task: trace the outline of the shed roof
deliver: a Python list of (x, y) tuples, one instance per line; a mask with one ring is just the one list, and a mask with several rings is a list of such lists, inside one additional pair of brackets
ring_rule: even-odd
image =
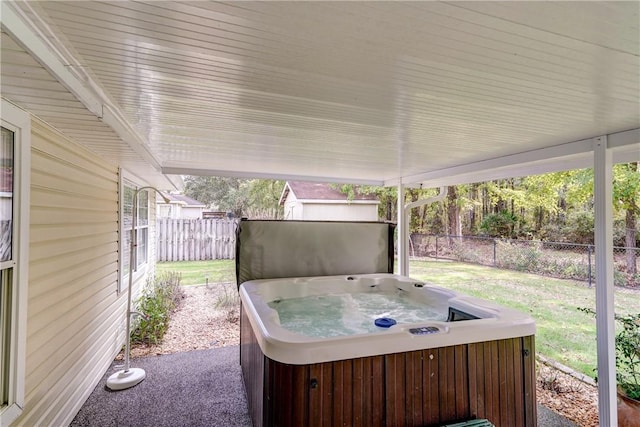
[(375, 194), (364, 194), (356, 191), (353, 197), (350, 199), (348, 194), (342, 192), (325, 183), (293, 181), (287, 181), (283, 190), (279, 203), (280, 205), (284, 204), (289, 192), (293, 193), (297, 199), (305, 200), (324, 201), (366, 201), (376, 205), (379, 202)]
[[(170, 203), (178, 203), (190, 207), (206, 207), (206, 204), (182, 194), (170, 194), (163, 194), (169, 199)], [(160, 195), (156, 193), (156, 203), (164, 203), (164, 201)]]

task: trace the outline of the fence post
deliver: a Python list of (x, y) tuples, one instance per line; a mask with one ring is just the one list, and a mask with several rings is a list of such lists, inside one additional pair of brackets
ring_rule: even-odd
[(497, 249), (497, 240), (495, 239), (493, 239), (493, 266), (496, 267), (497, 265), (497, 255), (496, 257)]
[(436, 262), (438, 259), (438, 237), (440, 236), (436, 236), (435, 241), (435, 254)]
[(591, 288), (592, 286), (592, 264), (591, 260), (592, 250), (592, 245), (587, 245), (588, 251), (588, 287)]

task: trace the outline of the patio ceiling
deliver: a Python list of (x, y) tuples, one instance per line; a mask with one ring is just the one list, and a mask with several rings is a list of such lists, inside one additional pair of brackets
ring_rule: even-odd
[(538, 173), (592, 165), (592, 138), (608, 134), (615, 161), (640, 161), (640, 2), (186, 2), (128, 2), (46, 1), (2, 3), (2, 96), (31, 111), (86, 146), (163, 188), (180, 183), (163, 179), (162, 174), (226, 175), (395, 185), (400, 180), (432, 186)]

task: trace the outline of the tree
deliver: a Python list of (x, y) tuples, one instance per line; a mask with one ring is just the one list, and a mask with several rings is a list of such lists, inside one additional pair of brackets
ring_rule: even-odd
[(348, 184), (341, 185), (333, 184), (331, 186), (351, 198), (353, 198), (357, 192), (364, 195), (373, 194), (377, 197), (380, 202), (378, 210), (378, 217), (388, 221), (397, 221), (397, 189), (393, 187), (367, 186), (359, 186)]
[(211, 208), (232, 213), (237, 217), (242, 217), (278, 219), (282, 217), (282, 208), (277, 204), (284, 185), (284, 181), (203, 176), (186, 176), (185, 181), (185, 194), (206, 204)]
[(508, 238), (514, 238), (514, 230), (518, 221), (517, 217), (509, 211), (506, 210), (501, 212), (487, 215), (483, 220), (480, 226), (481, 230), (488, 235), (493, 237)]
[(460, 211), (458, 194), (456, 186), (449, 186), (448, 188), (446, 200), (447, 207), (447, 211), (448, 227), (449, 234), (458, 236), (462, 234), (462, 224), (460, 216)]
[(636, 259), (636, 237), (637, 233), (636, 222), (640, 212), (640, 173), (637, 162), (616, 165), (613, 170), (614, 174), (614, 182), (613, 189), (614, 205), (616, 208), (625, 210), (625, 237), (626, 257), (626, 267), (627, 273), (634, 275), (638, 273)]
[(285, 185), (285, 181), (277, 180), (254, 179), (247, 182), (249, 193), (248, 205), (245, 211), (245, 216), (255, 219), (282, 219), (284, 212), (284, 208), (278, 204)]
[(242, 216), (242, 211), (248, 198), (243, 192), (242, 187), (243, 180), (236, 178), (205, 176), (187, 176), (185, 179), (185, 195), (189, 196), (206, 204), (209, 208), (231, 212), (238, 216)]

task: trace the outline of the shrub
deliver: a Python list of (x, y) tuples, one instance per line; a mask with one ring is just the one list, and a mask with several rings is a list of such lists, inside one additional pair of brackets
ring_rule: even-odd
[(156, 344), (161, 341), (166, 331), (171, 313), (178, 305), (183, 296), (180, 286), (180, 282), (181, 278), (179, 274), (174, 272), (168, 272), (159, 276), (148, 279), (144, 290), (141, 296), (136, 302), (137, 309), (142, 315), (138, 320), (135, 328), (132, 333), (131, 342), (151, 344)]
[[(640, 313), (635, 314), (619, 315), (615, 314), (615, 319), (621, 326), (615, 337), (616, 373), (616, 381), (618, 386), (626, 396), (636, 400), (640, 400)], [(596, 316), (595, 312), (592, 308), (579, 307), (578, 310)]]
[(495, 237), (509, 238), (514, 237), (514, 230), (515, 230), (519, 220), (517, 216), (507, 211), (501, 211), (503, 212), (488, 215), (485, 217), (480, 225), (480, 230), (490, 236)]
[(538, 271), (538, 262), (541, 256), (541, 250), (536, 246), (530, 246), (526, 247), (512, 242), (497, 241), (497, 252), (496, 263), (498, 267), (527, 272), (534, 272)]
[(475, 263), (480, 264), (484, 264), (484, 259), (482, 256), (482, 252), (478, 250), (476, 246), (469, 245), (462, 242), (456, 242), (454, 241), (452, 245), (451, 250), (455, 258), (456, 259), (465, 262)]
[[(589, 281), (589, 269), (588, 265), (571, 263), (566, 266), (558, 277), (563, 278), (567, 278), (585, 281)], [(594, 280), (595, 278), (594, 270), (592, 267), (591, 272), (591, 279)]]
[(633, 399), (640, 400), (640, 313), (634, 315), (616, 316), (616, 320), (622, 325), (622, 330), (615, 336), (616, 358), (616, 376), (617, 382), (620, 387), (627, 396)]
[[(569, 242), (581, 244), (594, 244), (594, 213), (590, 211), (569, 212), (564, 222), (550, 222), (546, 224), (539, 230), (538, 237), (547, 241), (562, 242)], [(624, 218), (615, 218), (613, 226), (613, 235), (614, 245), (619, 246), (625, 246), (625, 239), (626, 227)]]
[(239, 295), (237, 290), (234, 285), (223, 285), (223, 292), (216, 299), (214, 306), (217, 308), (225, 310), (226, 314), (226, 320), (231, 323), (236, 323), (239, 319)]

